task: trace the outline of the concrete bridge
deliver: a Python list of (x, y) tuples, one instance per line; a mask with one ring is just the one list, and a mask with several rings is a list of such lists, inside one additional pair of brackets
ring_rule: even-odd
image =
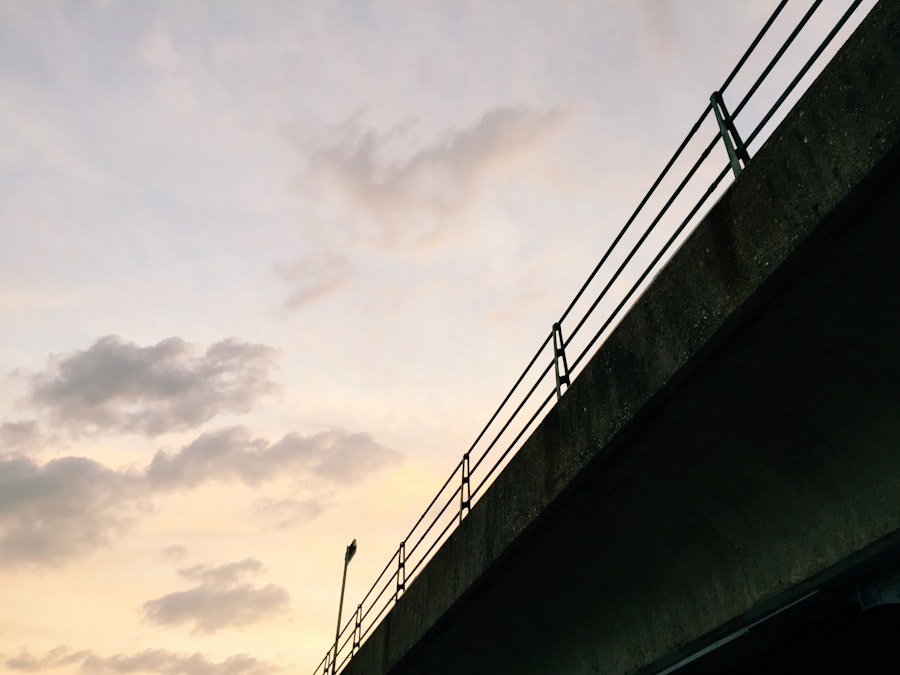
[(501, 474), (356, 653), (345, 674), (765, 672), (772, 661), (812, 672), (872, 672), (890, 653), (878, 636), (899, 634), (900, 527), (900, 1), (882, 0), (746, 167)]

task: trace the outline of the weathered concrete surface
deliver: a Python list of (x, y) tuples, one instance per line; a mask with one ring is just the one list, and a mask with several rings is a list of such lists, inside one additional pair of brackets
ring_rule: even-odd
[(900, 2), (880, 3), (622, 323), (550, 414), (350, 663), (346, 673), (628, 673), (645, 668), (900, 529), (900, 242), (900, 46)]

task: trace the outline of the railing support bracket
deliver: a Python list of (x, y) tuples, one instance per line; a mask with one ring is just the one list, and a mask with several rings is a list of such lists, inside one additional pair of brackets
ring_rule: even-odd
[(470, 466), (470, 456), (468, 452), (464, 454), (461, 467), (462, 481), (460, 492), (460, 507), (459, 518), (461, 523), (464, 516), (471, 508), (471, 494), (470, 477), (471, 473)]
[(405, 590), (406, 575), (405, 564), (406, 560), (405, 545), (405, 541), (400, 543), (398, 550), (398, 564), (397, 583), (395, 595), (395, 602)]
[(736, 178), (740, 175), (743, 167), (749, 162), (750, 158), (745, 146), (724, 103), (723, 99), (719, 91), (714, 91), (710, 98), (712, 106), (719, 128), (721, 136), (725, 144), (731, 165)]
[[(562, 387), (563, 383), (567, 388), (571, 385), (569, 370), (566, 356), (564, 348), (565, 344), (562, 334), (560, 323), (553, 323), (553, 330), (554, 363), (556, 382), (556, 389), (557, 401), (561, 398), (563, 392)], [(562, 370), (559, 366), (562, 365)]]

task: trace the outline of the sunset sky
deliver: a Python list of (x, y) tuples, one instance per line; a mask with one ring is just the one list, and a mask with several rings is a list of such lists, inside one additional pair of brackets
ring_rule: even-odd
[[(355, 537), (360, 547), (350, 567), (346, 607), (354, 607), (447, 474), (480, 429), (668, 158), (777, 3), (773, 0), (440, 1), (251, 1), (0, 0), (0, 557), (0, 672), (311, 673), (333, 640), (344, 548)], [(832, 22), (848, 3), (825, 0), (821, 23)], [(800, 0), (785, 10), (787, 28), (810, 3)]]

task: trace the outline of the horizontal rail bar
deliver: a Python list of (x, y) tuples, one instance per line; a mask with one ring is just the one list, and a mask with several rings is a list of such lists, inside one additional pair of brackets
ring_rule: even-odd
[(793, 42), (819, 7), (822, 0), (816, 0), (803, 16), (796, 26), (754, 83), (735, 108), (732, 118), (736, 118), (740, 112), (756, 92), (759, 87)]
[(362, 602), (358, 604), (364, 604), (374, 590), (380, 580), (383, 576), (392, 566), (393, 562), (397, 555), (395, 551), (395, 553), (387, 563), (372, 585), (369, 590), (363, 598)]
[(448, 507), (456, 501), (456, 498), (462, 488), (458, 486), (448, 501), (441, 510), (440, 510), (426, 530), (416, 543), (416, 544), (411, 547), (407, 553), (407, 560), (419, 546), (426, 536), (445, 513)]
[(519, 404), (514, 411), (512, 416), (503, 426), (498, 434), (485, 452), (471, 468), (471, 472), (475, 472), (482, 462), (493, 448), (500, 437), (507, 430), (509, 426), (527, 402), (540, 383), (549, 373), (553, 365), (551, 360), (546, 366), (521, 402)]
[(482, 438), (490, 426), (495, 420), (502, 409), (512, 396), (515, 391), (536, 362), (540, 355), (547, 346), (552, 337), (548, 335), (543, 342), (518, 378), (488, 422), (470, 447), (467, 454), (470, 454), (477, 444)]
[(792, 80), (772, 107), (748, 137), (746, 142), (747, 146), (753, 141), (761, 130), (796, 87), (831, 41), (858, 7), (862, 0), (855, 0), (842, 16), (823, 41)]
[(435, 495), (434, 497), (404, 539), (405, 542), (410, 539), (427, 514), (437, 501), (438, 498), (448, 486), (453, 478), (456, 476), (457, 471), (461, 469), (462, 464), (464, 460), (462, 458), (459, 463), (454, 468), (442, 486)]
[(562, 324), (579, 300), (624, 235), (679, 157), (681, 153), (693, 137), (711, 109), (712, 105), (708, 104), (685, 138), (672, 156), (630, 217), (593, 270), (574, 298), (567, 307), (559, 319), (558, 323)]
[[(385, 585), (375, 598), (367, 611), (363, 615), (363, 620), (367, 617), (368, 613), (372, 610), (377, 602), (392, 585), (396, 581), (397, 573), (396, 569), (394, 573), (388, 580)], [(396, 554), (391, 560), (391, 563), (396, 558)]]
[(449, 529), (457, 522), (452, 518), (443, 529), (438, 537), (436, 538), (425, 552), (422, 557), (416, 565), (412, 567), (408, 578), (411, 579), (422, 564), (427, 560), (429, 555), (433, 550), (439, 541), (440, 542)]
[(718, 90), (723, 94), (734, 78), (746, 62), (748, 58), (758, 45), (778, 16), (787, 4), (787, 0), (782, 0), (749, 46), (724, 82)]
[(596, 341), (609, 326), (647, 276), (654, 268), (656, 264), (695, 214), (731, 168), (729, 163), (722, 171), (705, 193), (701, 199), (679, 226), (666, 244), (642, 274), (637, 281), (591, 340), (582, 353), (576, 361), (580, 360), (590, 349)]
[(480, 483), (472, 491), (473, 498), (487, 482), (490, 477), (496, 469), (505, 458), (515, 444), (548, 403), (555, 395), (555, 390), (552, 390), (513, 441), (512, 443), (491, 468)]
[[(571, 341), (581, 328), (597, 306), (604, 298), (611, 287), (663, 217), (718, 142), (717, 136), (707, 146), (678, 186), (657, 215), (617, 269), (598, 296), (591, 305), (586, 314), (570, 333), (569, 340)], [(571, 368), (576, 368), (585, 352), (573, 361)]]

